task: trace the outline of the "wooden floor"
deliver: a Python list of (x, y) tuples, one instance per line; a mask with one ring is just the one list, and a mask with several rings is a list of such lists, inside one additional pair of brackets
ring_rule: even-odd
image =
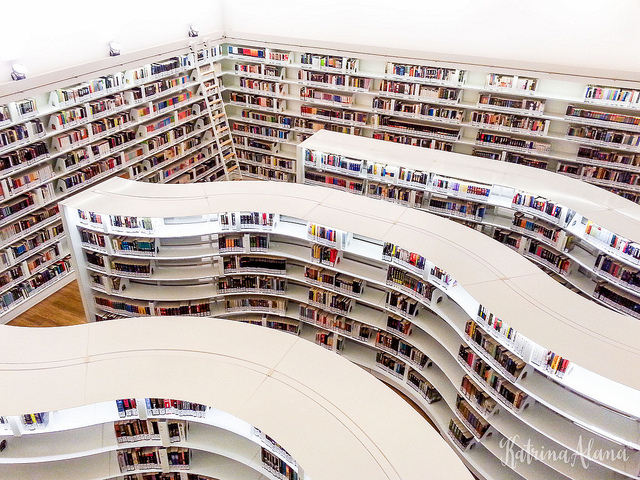
[(86, 323), (86, 319), (78, 286), (77, 281), (74, 281), (40, 302), (35, 306), (31, 308), (8, 323), (8, 325), (16, 326), (35, 327), (51, 327), (72, 325)]

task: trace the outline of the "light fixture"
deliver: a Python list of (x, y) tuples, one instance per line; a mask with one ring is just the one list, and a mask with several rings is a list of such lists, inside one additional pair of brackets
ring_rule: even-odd
[(121, 51), (121, 47), (120, 43), (116, 41), (113, 41), (109, 43), (110, 52), (110, 56), (116, 56), (120, 55)]
[(199, 34), (200, 30), (198, 26), (196, 25), (190, 25), (189, 27), (189, 31), (188, 33), (189, 37), (197, 37)]
[(12, 64), (12, 69), (11, 78), (16, 81), (25, 79), (27, 71), (26, 67), (21, 64)]

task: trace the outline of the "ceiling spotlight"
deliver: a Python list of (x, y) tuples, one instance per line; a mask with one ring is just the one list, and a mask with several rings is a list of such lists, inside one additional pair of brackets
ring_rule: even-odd
[(20, 64), (14, 64), (13, 63), (12, 68), (11, 78), (16, 81), (25, 79), (27, 71), (26, 67)]
[(115, 41), (109, 43), (110, 52), (110, 56), (115, 56), (120, 55), (121, 51), (121, 46), (119, 42)]
[(200, 30), (198, 26), (196, 25), (190, 25), (189, 30), (189, 34), (188, 32), (189, 37), (197, 37), (199, 34)]

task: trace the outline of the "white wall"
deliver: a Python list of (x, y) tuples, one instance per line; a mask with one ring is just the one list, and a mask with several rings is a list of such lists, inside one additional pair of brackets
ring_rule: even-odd
[(29, 76), (45, 73), (97, 60), (108, 56), (108, 43), (114, 39), (121, 43), (123, 54), (187, 38), (188, 26), (193, 23), (199, 26), (202, 33), (221, 32), (223, 28), (222, 0), (190, 0), (183, 2), (164, 0), (110, 0), (106, 2), (88, 2), (84, 0), (3, 0), (2, 5), (2, 40), (0, 44), (0, 85), (9, 79), (11, 63), (21, 63), (27, 67)]
[(640, 3), (636, 0), (616, 0), (610, 2), (599, 0), (416, 0), (224, 0), (225, 30), (228, 36), (243, 32), (266, 35), (290, 36), (299, 38), (419, 50), (438, 53), (457, 54), (540, 63), (636, 72), (640, 71), (640, 30)]
[(185, 39), (188, 25), (195, 22), (204, 34), (225, 31), (229, 36), (246, 31), (254, 36), (266, 35), (417, 50), (453, 55), (461, 55), (623, 71), (640, 72), (640, 28), (636, 26), (640, 13), (640, 3), (636, 0), (618, 0), (608, 3), (601, 0), (396, 0), (192, 0), (185, 2), (170, 0), (112, 0), (107, 3), (76, 0), (2, 1), (3, 39), (0, 43), (0, 95), (15, 86), (9, 86), (10, 65), (15, 62), (25, 64), (30, 77), (108, 57), (108, 41), (119, 40), (125, 53)]

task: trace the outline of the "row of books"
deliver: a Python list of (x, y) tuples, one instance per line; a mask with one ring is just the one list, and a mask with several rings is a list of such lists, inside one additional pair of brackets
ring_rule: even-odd
[(476, 143), (489, 145), (493, 144), (502, 146), (503, 147), (511, 147), (524, 150), (528, 150), (536, 152), (537, 154), (548, 155), (551, 150), (551, 145), (547, 143), (521, 139), (505, 135), (500, 135), (488, 133), (479, 130), (476, 137)]
[(230, 312), (246, 310), (282, 312), (286, 311), (287, 301), (279, 299), (259, 298), (235, 298), (224, 301), (226, 310)]
[(393, 375), (398, 377), (403, 378), (406, 370), (406, 366), (404, 363), (397, 360), (389, 354), (379, 351), (376, 354), (376, 364)]
[(230, 256), (224, 258), (223, 264), (225, 273), (233, 273), (236, 271), (242, 271), (242, 269), (257, 271), (265, 271), (277, 273), (286, 273), (286, 259), (260, 257), (240, 256)]
[(430, 301), (435, 287), (430, 283), (416, 277), (402, 269), (389, 265), (387, 273), (387, 283), (390, 283), (401, 286), (416, 293), (422, 297)]
[(323, 264), (333, 266), (340, 262), (340, 253), (337, 249), (317, 244), (314, 244), (311, 249), (311, 259)]
[(137, 315), (152, 315), (151, 311), (151, 307), (148, 305), (137, 305), (123, 301), (117, 300), (113, 300), (99, 296), (94, 296), (94, 301), (98, 308), (105, 307), (109, 309), (120, 311)]
[(479, 94), (478, 106), (487, 105), (500, 108), (519, 110), (526, 110), (528, 111), (543, 114), (546, 102), (544, 101), (546, 100), (525, 98), (514, 98), (502, 97), (485, 93)]
[(569, 259), (550, 250), (545, 246), (534, 240), (531, 240), (528, 248), (526, 252), (539, 258), (556, 268), (559, 273), (568, 273), (571, 263)]
[(530, 77), (524, 77), (515, 75), (511, 75), (495, 73), (489, 73), (486, 77), (485, 86), (511, 90), (531, 91), (531, 92), (535, 91), (537, 87), (538, 79)]
[(526, 363), (512, 353), (505, 347), (492, 338), (489, 334), (484, 332), (472, 319), (465, 324), (465, 333), (477, 344), (484, 350), (495, 360), (509, 373), (515, 378), (518, 378)]
[(617, 308), (626, 312), (637, 318), (640, 318), (640, 301), (615, 290), (605, 284), (597, 284), (594, 293), (595, 297), (609, 304), (613, 304)]
[(432, 196), (429, 201), (429, 209), (455, 215), (478, 220), (482, 220), (486, 210), (486, 206), (468, 201), (466, 202), (457, 200), (441, 199)]
[(9, 249), (11, 252), (13, 259), (17, 260), (28, 252), (37, 248), (41, 245), (56, 237), (64, 232), (64, 228), (62, 224), (58, 223), (45, 228), (16, 243), (11, 245)]
[(413, 207), (414, 206), (422, 206), (424, 192), (412, 190), (411, 189), (369, 182), (366, 193), (367, 196), (403, 204)]
[(298, 480), (298, 474), (296, 470), (282, 459), (262, 446), (261, 448), (261, 458), (263, 466), (280, 478), (284, 480)]
[(327, 102), (340, 103), (338, 104), (351, 105), (353, 102), (353, 98), (351, 95), (337, 94), (321, 91), (315, 88), (307, 87), (302, 87), (300, 90), (300, 98), (303, 100), (307, 100), (312, 99), (319, 100)]
[(408, 96), (419, 98), (435, 99), (447, 101), (449, 103), (456, 103), (460, 100), (461, 90), (456, 88), (439, 87), (435, 87), (413, 83), (409, 83), (387, 80), (383, 80), (380, 85), (379, 90), (380, 93), (389, 93), (397, 95)]
[(331, 109), (309, 105), (301, 105), (300, 110), (302, 116), (314, 116), (325, 117), (329, 120), (343, 120), (346, 122), (351, 122), (361, 124), (365, 124), (368, 117), (367, 113), (338, 109)]
[(248, 89), (255, 90), (259, 92), (268, 92), (274, 94), (287, 94), (287, 85), (269, 81), (255, 79), (242, 77), (239, 80), (240, 87)]
[(519, 229), (526, 230), (534, 234), (538, 235), (547, 239), (551, 242), (556, 243), (562, 239), (564, 231), (557, 227), (550, 227), (541, 223), (541, 222), (531, 218), (526, 217), (520, 212), (516, 212), (513, 219), (512, 224), (515, 227)]
[(348, 72), (354, 72), (358, 69), (359, 62), (357, 59), (338, 56), (324, 55), (309, 53), (305, 53), (301, 55), (301, 62), (303, 66), (314, 67), (327, 67), (340, 70), (343, 69)]
[(385, 66), (385, 73), (392, 75), (405, 76), (413, 78), (429, 80), (437, 80), (454, 83), (454, 82), (463, 83), (466, 75), (466, 71), (462, 70), (439, 67), (405, 64), (401, 64), (393, 62), (388, 62)]
[(389, 242), (385, 242), (383, 249), (383, 260), (387, 258), (390, 262), (396, 260), (403, 264), (411, 265), (419, 270), (424, 270), (426, 263), (426, 259), (418, 254), (409, 251)]
[(237, 158), (250, 162), (262, 164), (269, 167), (275, 167), (291, 171), (295, 170), (295, 161), (290, 159), (282, 158), (272, 155), (238, 149), (236, 149)]
[(278, 277), (244, 275), (240, 277), (224, 277), (218, 280), (218, 288), (220, 292), (229, 291), (259, 291), (270, 291), (273, 293), (282, 293), (286, 291), (286, 279)]
[(597, 256), (594, 266), (594, 269), (604, 272), (613, 277), (620, 280), (629, 288), (640, 289), (640, 272), (602, 253)]
[(234, 213), (227, 214), (227, 213), (220, 214), (220, 221), (222, 228), (228, 228), (238, 226), (241, 228), (249, 228), (252, 226), (269, 227), (273, 227), (276, 220), (275, 215), (271, 213), (259, 212), (248, 212), (246, 213), (239, 213), (237, 223), (236, 220), (236, 214)]
[(533, 134), (546, 134), (549, 126), (549, 121), (544, 119), (540, 119), (528, 116), (520, 116), (512, 114), (475, 111), (471, 113), (470, 123), (478, 125), (490, 125), (496, 127), (501, 127), (513, 129), (525, 130)]
[(263, 126), (259, 126), (247, 124), (243, 124), (235, 122), (233, 122), (233, 131), (247, 133), (254, 135), (258, 135), (277, 138), (283, 140), (289, 139), (290, 133), (289, 131), (280, 129)]
[(145, 398), (145, 405), (149, 415), (167, 415), (190, 416), (202, 418), (206, 415), (207, 407), (204, 405), (192, 402), (181, 400), (161, 398)]
[(464, 116), (464, 110), (443, 106), (426, 103), (405, 101), (396, 99), (390, 99), (382, 97), (375, 97), (372, 101), (372, 108), (378, 110), (383, 110), (391, 113), (395, 112), (417, 117), (426, 117), (439, 120), (443, 119), (453, 123), (462, 123)]
[(432, 403), (438, 401), (442, 398), (440, 394), (433, 385), (432, 385), (414, 370), (410, 368), (407, 378), (407, 383), (420, 393), (429, 403)]
[(431, 184), (434, 188), (444, 190), (450, 190), (459, 194), (473, 195), (480, 197), (489, 197), (491, 192), (491, 187), (477, 184), (472, 184), (459, 180), (437, 176), (432, 177)]
[(460, 390), (464, 396), (474, 402), (475, 406), (480, 408), (482, 412), (486, 415), (490, 414), (494, 409), (496, 405), (496, 401), (487, 393), (481, 388), (476, 385), (469, 375), (465, 375), (462, 380)]
[(481, 416), (476, 413), (466, 400), (462, 396), (458, 395), (456, 401), (456, 408), (459, 414), (473, 429), (479, 437), (482, 437), (489, 428), (489, 423), (484, 420)]
[(581, 126), (576, 126), (572, 125), (568, 127), (567, 134), (568, 139), (572, 137), (616, 145), (631, 147), (636, 147), (640, 146), (640, 134), (635, 134), (627, 132), (608, 130), (603, 128), (583, 125)]
[(398, 120), (393, 117), (376, 115), (374, 119), (374, 126), (405, 130), (411, 132), (418, 134), (431, 135), (448, 139), (455, 140), (459, 139), (460, 135), (460, 130), (436, 126), (415, 123), (403, 120)]
[(149, 262), (145, 263), (139, 263), (125, 262), (116, 260), (112, 260), (110, 263), (111, 271), (128, 274), (132, 274), (138, 276), (149, 276), (153, 271), (152, 265)]
[(354, 302), (352, 298), (317, 288), (310, 288), (308, 292), (308, 298), (310, 302), (323, 305), (333, 310), (348, 314), (351, 310)]
[(542, 212), (549, 216), (558, 219), (562, 218), (563, 208), (559, 205), (542, 197), (531, 195), (519, 192), (514, 195), (512, 202), (513, 207), (514, 206), (524, 207)]
[(124, 228), (134, 230), (138, 229), (142, 229), (148, 231), (153, 231), (153, 226), (152, 222), (150, 218), (146, 217), (139, 218), (134, 216), (110, 215), (109, 217), (111, 226), (118, 228)]
[(234, 70), (239, 73), (247, 73), (280, 79), (282, 78), (282, 67), (278, 67), (270, 65), (258, 64), (234, 63)]
[[(396, 311), (401, 312), (409, 316), (417, 315), (418, 311), (418, 302), (410, 297), (395, 291), (388, 291), (386, 294), (386, 305)], [(402, 333), (408, 334), (410, 331), (410, 322), (404, 325), (408, 331)]]
[(306, 266), (305, 269), (305, 277), (316, 282), (331, 286), (343, 291), (348, 292), (354, 295), (360, 295), (363, 290), (363, 281), (355, 278), (347, 278), (347, 276), (343, 274), (327, 271), (325, 269)]
[(59, 248), (60, 248), (58, 244), (54, 244), (52, 247), (45, 250), (25, 261), (26, 266), (31, 274), (41, 266), (50, 262), (53, 260), (58, 258), (60, 254)]
[(583, 118), (591, 120), (596, 120), (634, 126), (640, 126), (640, 117), (615, 113), (598, 111), (576, 107), (572, 105), (568, 105), (566, 111), (566, 116)]
[(64, 176), (58, 180), (58, 189), (61, 191), (68, 191), (73, 188), (83, 185), (87, 185), (87, 183), (96, 177), (103, 176), (107, 173), (115, 170), (122, 165), (122, 156), (114, 156), (100, 160), (90, 165), (80, 169), (71, 174)]
[(232, 91), (230, 94), (230, 100), (235, 103), (242, 104), (249, 106), (253, 105), (262, 107), (271, 108), (279, 111), (286, 109), (286, 101), (272, 97), (267, 97), (256, 95), (241, 93)]
[(155, 315), (166, 316), (210, 316), (210, 304), (207, 302), (181, 302), (181, 304), (174, 306), (155, 306)]
[(347, 76), (343, 74), (323, 73), (314, 72), (307, 70), (298, 70), (298, 79), (303, 81), (320, 83), (337, 86), (346, 86), (363, 90), (369, 90), (373, 83), (373, 79), (365, 77), (357, 77)]
[[(153, 440), (160, 440), (160, 430), (157, 420), (149, 420), (131, 419), (133, 420), (118, 421), (114, 422), (114, 427), (117, 443), (125, 443)], [(173, 421), (167, 423), (170, 443), (172, 443), (186, 440), (187, 427), (186, 422), (179, 422)]]
[(336, 176), (317, 173), (306, 170), (304, 174), (305, 176), (305, 182), (307, 182), (329, 186), (343, 190), (362, 193), (363, 187), (363, 183), (361, 182), (351, 180)]
[(22, 167), (26, 165), (33, 165), (37, 163), (42, 159), (49, 157), (49, 148), (45, 142), (40, 141), (32, 143), (29, 145), (6, 153), (0, 156), (0, 171), (11, 170)]
[[(387, 328), (394, 330), (398, 332), (403, 335), (407, 336), (411, 334), (412, 328), (412, 323), (408, 320), (402, 318), (398, 318), (389, 316), (387, 318)], [(390, 304), (392, 302), (387, 302)], [(398, 298), (397, 296), (394, 298)]]
[(409, 135), (397, 134), (386, 132), (373, 132), (373, 138), (398, 143), (426, 148), (428, 148), (445, 151), (453, 151), (453, 143), (447, 142), (442, 140), (413, 137)]
[(0, 309), (3, 311), (10, 309), (13, 305), (29, 297), (37, 292), (39, 288), (43, 288), (71, 271), (70, 257), (66, 257), (48, 266), (43, 270), (37, 273), (30, 278), (13, 287), (0, 295)]
[(274, 115), (266, 114), (254, 111), (243, 109), (241, 113), (243, 118), (254, 120), (267, 123), (273, 123), (278, 125), (281, 127), (291, 127), (292, 123), (292, 118), (287, 116), (281, 115)]

